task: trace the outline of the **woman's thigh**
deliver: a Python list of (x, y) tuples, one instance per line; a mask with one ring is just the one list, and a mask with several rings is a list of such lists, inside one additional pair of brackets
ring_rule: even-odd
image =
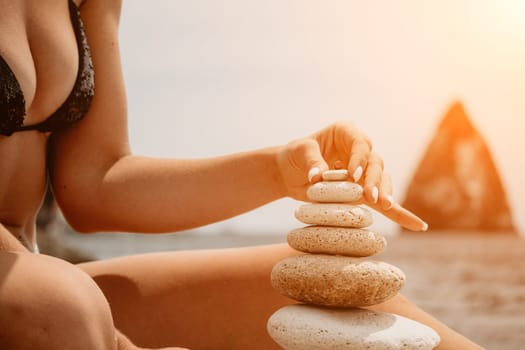
[[(93, 278), (103, 291), (109, 301), (117, 327), (138, 345), (147, 347), (182, 346), (195, 350), (204, 349), (279, 349), (266, 333), (266, 323), (271, 314), (281, 307), (294, 302), (277, 294), (270, 285), (270, 272), (275, 264), (286, 257), (299, 254), (284, 244), (221, 250), (184, 251), (133, 256), (82, 264), (78, 265)], [(442, 341), (438, 349), (482, 349), (455, 332), (402, 297), (398, 295), (384, 303), (374, 306), (376, 310), (395, 313), (408, 317), (431, 326), (441, 335)]]
[(219, 250), (205, 250), (147, 254), (86, 263), (78, 266), (92, 276), (103, 291), (111, 306), (116, 326), (138, 345), (150, 347), (171, 346), (183, 346), (193, 349), (278, 349), (266, 333), (266, 322), (270, 315), (280, 307), (291, 302), (272, 289), (270, 283), (270, 272), (276, 262), (297, 253), (286, 244)]

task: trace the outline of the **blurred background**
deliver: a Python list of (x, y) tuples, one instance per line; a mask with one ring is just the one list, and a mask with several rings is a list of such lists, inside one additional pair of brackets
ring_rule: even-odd
[[(350, 120), (371, 137), (394, 182), (394, 197), (430, 222), (432, 231), (417, 235), (401, 233), (399, 228), (376, 213), (373, 228), (389, 237), (389, 249), (379, 258), (402, 267), (409, 281), (403, 293), (456, 329), (491, 349), (519, 349), (525, 340), (525, 245), (520, 234), (525, 232), (525, 136), (525, 0), (370, 1), (253, 0), (159, 0), (150, 2), (127, 0), (123, 2), (120, 43), (128, 93), (130, 141), (136, 154), (167, 157), (208, 157), (289, 142), (339, 120)], [(96, 259), (150, 251), (206, 248), (284, 242), (288, 231), (301, 225), (292, 215), (299, 202), (283, 199), (231, 220), (174, 235), (149, 236), (132, 234), (74, 235), (64, 222), (43, 214), (41, 231), (50, 232), (41, 243), (43, 250), (67, 255), (72, 261)]]
[[(264, 1), (155, 1), (147, 8), (142, 1), (126, 0), (124, 6), (121, 28), (121, 46), (128, 91), (132, 147), (137, 154), (188, 157), (206, 157), (283, 143), (308, 134), (337, 120), (351, 120), (371, 137), (393, 179), (396, 198), (402, 200), (412, 175), (439, 123), (454, 102), (460, 101), (490, 148), (504, 184), (519, 227), (525, 227), (525, 187), (520, 183), (525, 176), (525, 162), (522, 155), (525, 143), (525, 4), (523, 0), (485, 1), (451, 0), (427, 3), (416, 1)], [(207, 231), (236, 230), (246, 233), (280, 231), (294, 225), (292, 208), (297, 204), (284, 200), (233, 220), (202, 229)], [(390, 232), (395, 228), (378, 218), (377, 227)]]

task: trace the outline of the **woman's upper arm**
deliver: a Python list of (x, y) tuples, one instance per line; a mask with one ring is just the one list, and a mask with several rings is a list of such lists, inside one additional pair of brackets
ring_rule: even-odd
[(95, 74), (95, 93), (88, 112), (81, 121), (64, 131), (52, 136), (50, 148), (50, 172), (56, 197), (59, 201), (73, 193), (85, 193), (93, 190), (92, 186), (104, 176), (104, 172), (118, 159), (129, 153), (127, 126), (127, 109), (124, 82), (121, 66), (118, 39), (118, 29), (121, 4), (120, 0), (84, 0), (81, 9), (81, 15), (92, 57)]

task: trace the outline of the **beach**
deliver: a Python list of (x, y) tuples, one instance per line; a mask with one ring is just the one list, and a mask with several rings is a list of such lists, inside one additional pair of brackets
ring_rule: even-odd
[(391, 239), (387, 250), (380, 258), (401, 268), (407, 276), (407, 283), (402, 291), (408, 298), (446, 324), (488, 349), (503, 350), (513, 350), (522, 349), (525, 341), (525, 240), (517, 236), (449, 233), (449, 234), (428, 234), (420, 235), (412, 234)]

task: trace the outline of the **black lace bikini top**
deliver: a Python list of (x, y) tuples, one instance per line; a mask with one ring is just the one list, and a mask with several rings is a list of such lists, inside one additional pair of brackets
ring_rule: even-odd
[(73, 0), (68, 0), (70, 15), (74, 30), (77, 43), (79, 58), (79, 66), (77, 76), (72, 91), (62, 105), (50, 116), (45, 120), (39, 123), (30, 125), (23, 125), (26, 113), (25, 106), (25, 99), (19, 83), (13, 72), (0, 54), (0, 134), (8, 136), (18, 131), (35, 130), (46, 132), (61, 130), (83, 118), (88, 109), (94, 94), (94, 72), (90, 52), (79, 11)]

